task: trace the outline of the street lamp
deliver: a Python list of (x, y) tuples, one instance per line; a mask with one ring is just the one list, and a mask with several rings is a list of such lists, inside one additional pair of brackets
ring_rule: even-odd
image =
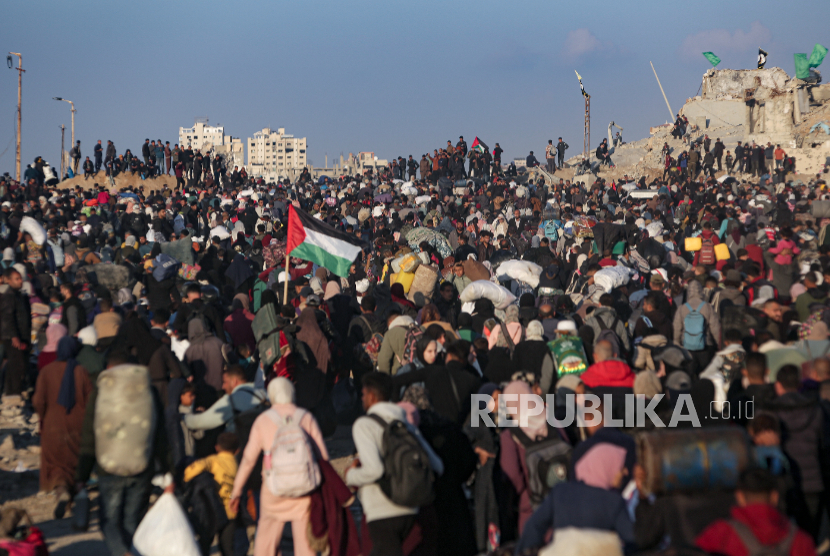
[(10, 69), (13, 67), (12, 56), (18, 56), (18, 67), (16, 68), (19, 73), (18, 80), (18, 99), (17, 122), (16, 153), (16, 179), (18, 183), (20, 183), (21, 177), (21, 137), (22, 115), (22, 73), (25, 71), (22, 67), (22, 55), (19, 53), (9, 52), (7, 59), (7, 64)]
[(54, 100), (68, 102), (71, 106), (71, 144), (75, 147), (75, 114), (76, 110), (72, 101), (65, 99), (61, 97), (53, 97)]

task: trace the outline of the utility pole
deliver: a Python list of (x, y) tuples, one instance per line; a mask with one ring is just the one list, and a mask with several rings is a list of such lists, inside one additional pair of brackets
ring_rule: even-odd
[(61, 145), (60, 168), (60, 172), (59, 181), (62, 181), (65, 174), (64, 160), (65, 146), (64, 142), (65, 140), (65, 127), (62, 123), (61, 128)]
[(11, 67), (11, 56), (18, 56), (18, 65), (17, 69), (19, 73), (18, 84), (18, 110), (17, 127), (16, 150), (16, 179), (19, 184), (22, 176), (21, 171), (21, 137), (22, 115), (22, 73), (25, 71), (22, 67), (22, 54), (18, 53), (10, 52), (7, 61), (10, 69)]
[(676, 116), (675, 115), (670, 106), (657, 74), (652, 62), (650, 62), (653, 71), (656, 78), (662, 94), (670, 112), (672, 122)]
[(74, 149), (75, 143), (75, 114), (76, 110), (72, 101), (58, 97), (53, 97), (54, 100), (63, 101), (69, 103), (71, 106), (71, 144)]
[(590, 153), (591, 149), (590, 142), (590, 95), (584, 94), (585, 102), (585, 110), (584, 133), (583, 157), (586, 161), (590, 159)]

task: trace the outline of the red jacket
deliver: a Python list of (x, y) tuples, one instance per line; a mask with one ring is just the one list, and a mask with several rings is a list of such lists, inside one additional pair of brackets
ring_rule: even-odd
[(630, 367), (624, 361), (612, 359), (593, 364), (579, 377), (587, 387), (629, 387), (633, 388), (635, 376)]
[[(772, 506), (764, 504), (752, 504), (745, 507), (733, 507), (731, 511), (732, 518), (745, 524), (752, 530), (758, 541), (765, 545), (775, 545), (784, 540), (789, 531), (790, 523), (787, 518)], [(748, 551), (738, 535), (727, 521), (718, 520), (706, 528), (697, 538), (695, 542), (696, 546), (709, 553), (715, 553), (727, 556), (748, 556)], [(815, 548), (812, 538), (802, 530), (798, 530), (793, 540), (789, 554), (793, 556), (802, 556), (815, 555)]]

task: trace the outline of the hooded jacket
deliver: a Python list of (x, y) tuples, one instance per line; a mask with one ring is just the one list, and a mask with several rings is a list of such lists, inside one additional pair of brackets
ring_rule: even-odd
[(628, 364), (621, 360), (613, 359), (609, 359), (592, 365), (579, 377), (585, 385), (592, 388), (601, 386), (606, 387), (624, 387), (633, 388), (635, 376)]
[[(383, 460), (381, 454), (383, 443), (384, 428), (372, 418), (365, 416), (356, 420), (352, 429), (353, 438), (361, 466), (347, 470), (345, 477), (346, 484), (358, 488), (358, 496), (365, 513), (367, 522), (396, 517), (417, 514), (418, 508), (408, 508), (394, 504), (383, 492), (378, 483), (384, 473)], [(441, 475), (444, 470), (443, 463), (423, 438), (417, 428), (407, 423), (405, 411), (400, 407), (390, 402), (378, 402), (368, 409), (368, 414), (378, 416), (388, 423), (394, 420), (403, 421), (410, 432), (417, 438), (429, 457), (430, 464), (436, 474)]]
[(782, 434), (782, 450), (796, 461), (800, 476), (801, 489), (807, 494), (822, 492), (824, 488), (821, 464), (821, 450), (825, 450), (823, 434), (823, 415), (821, 410), (813, 400), (798, 392), (789, 392), (777, 397), (771, 405), (771, 409), (775, 412), (781, 422)]
[(585, 324), (591, 327), (594, 333), (594, 338), (598, 337), (602, 330), (599, 321), (601, 319), (607, 328), (611, 329), (616, 318), (616, 324), (613, 329), (619, 338), (623, 349), (627, 352), (631, 352), (631, 341), (623, 319), (619, 318), (614, 310), (609, 307), (597, 307), (585, 322)]
[(415, 324), (414, 320), (410, 317), (406, 316), (399, 316), (391, 322), (389, 328), (384, 337), (378, 357), (378, 370), (388, 374), (395, 375), (402, 364), (405, 346), (406, 335), (411, 325)]
[[(731, 518), (749, 527), (758, 541), (763, 545), (772, 547), (782, 542), (789, 535), (790, 527), (794, 527), (785, 516), (772, 506), (764, 504), (751, 504), (744, 507), (734, 507), (731, 511)], [(695, 540), (695, 545), (709, 553), (720, 554), (727, 556), (749, 556), (749, 551), (730, 523), (724, 520), (718, 520), (706, 528)], [(815, 547), (811, 537), (802, 530), (797, 530), (789, 551), (789, 556), (803, 556), (815, 554)]]

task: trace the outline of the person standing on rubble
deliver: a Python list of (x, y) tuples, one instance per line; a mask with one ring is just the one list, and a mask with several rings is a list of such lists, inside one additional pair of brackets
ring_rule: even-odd
[(717, 170), (720, 171), (722, 170), (722, 158), (724, 153), (725, 147), (723, 143), (720, 138), (716, 138), (716, 140), (713, 151), (714, 157), (717, 162)]

